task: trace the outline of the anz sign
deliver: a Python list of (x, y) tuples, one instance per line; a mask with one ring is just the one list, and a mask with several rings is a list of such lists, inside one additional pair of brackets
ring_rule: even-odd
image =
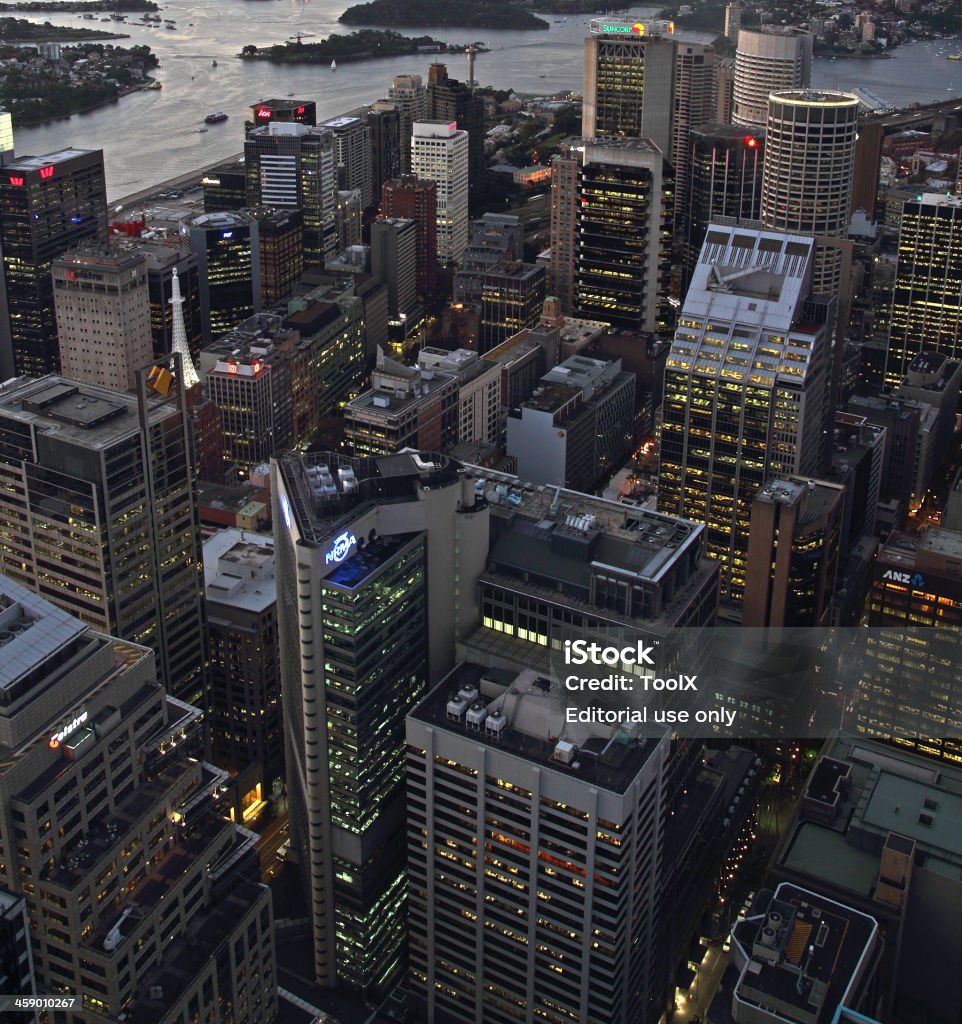
[(893, 570), (887, 570), (882, 574), (882, 578), (889, 581), (910, 586), (916, 589), (922, 589), (925, 585), (924, 577), (918, 573), (910, 573)]

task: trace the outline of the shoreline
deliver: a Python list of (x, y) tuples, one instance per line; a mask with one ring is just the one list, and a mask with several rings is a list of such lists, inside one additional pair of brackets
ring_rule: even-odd
[[(418, 50), (401, 53), (392, 53), (366, 52), (355, 54), (327, 54), (316, 59), (294, 60), (276, 59), (265, 52), (263, 56), (259, 53), (251, 55), (239, 53), (234, 56), (244, 62), (253, 61), (261, 61), (278, 65), (325, 65), (329, 59), (338, 61), (344, 64), (373, 60), (424, 55), (429, 56), (446, 55), (450, 54), (462, 55), (467, 52), (466, 48), (460, 49), (454, 48), (440, 49), (423, 51)], [(476, 53), (491, 52), (485, 48), (476, 48)]]
[(22, 120), (15, 123), (15, 128), (36, 127), (61, 121), (69, 120), (73, 116), (92, 112), (109, 106), (132, 94), (143, 91), (153, 91), (150, 86), (156, 79), (150, 78), (144, 83), (130, 88), (118, 93), (112, 98), (87, 104), (74, 110), (69, 113), (34, 119)]

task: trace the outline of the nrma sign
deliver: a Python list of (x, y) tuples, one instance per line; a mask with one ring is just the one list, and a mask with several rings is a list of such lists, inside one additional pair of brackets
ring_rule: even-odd
[(330, 565), (339, 564), (347, 558), (353, 548), (358, 544), (355, 535), (349, 531), (345, 531), (335, 539), (331, 547), (325, 554), (325, 564)]
[(919, 590), (925, 586), (925, 582), (924, 578), (921, 574), (917, 573), (912, 574), (895, 570), (886, 570), (882, 575), (883, 579), (902, 584), (911, 586)]

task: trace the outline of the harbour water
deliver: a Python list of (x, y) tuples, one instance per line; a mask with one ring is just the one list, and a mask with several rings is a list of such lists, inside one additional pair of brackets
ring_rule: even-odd
[[(333, 73), (327, 65), (277, 65), (262, 61), (244, 62), (236, 56), (245, 44), (267, 46), (303, 34), (306, 41), (352, 30), (335, 20), (350, 0), (221, 0), (208, 4), (193, 0), (166, 0), (159, 14), (176, 22), (176, 31), (145, 27), (131, 14), (126, 22), (109, 22), (110, 29), (130, 34), (117, 45), (148, 44), (160, 58), (161, 66), (155, 73), (163, 90), (139, 92), (91, 113), (16, 131), (17, 154), (42, 154), (67, 146), (105, 149), (110, 201), (238, 152), (242, 147), (242, 125), (247, 105), (262, 98), (294, 96), (317, 100), (319, 117), (330, 117), (385, 95), (393, 74), (426, 73), (432, 57), (424, 55), (342, 64)], [(548, 14), (549, 31), (433, 28), (401, 30), (410, 35), (426, 34), (458, 44), (481, 39), (490, 52), (477, 55), (478, 82), (534, 95), (581, 89), (583, 49), (589, 19), (587, 15), (560, 17)], [(962, 42), (946, 40), (900, 47), (891, 59), (817, 59), (813, 77), (816, 86), (849, 89), (859, 87), (868, 103), (898, 106), (962, 95), (962, 62), (947, 61), (947, 54), (962, 51)], [(108, 27), (67, 13), (17, 13), (18, 17), (86, 27)], [(452, 54), (447, 60), (452, 77), (467, 78), (466, 57)], [(206, 113), (220, 109), (230, 118), (200, 133)], [(641, 19), (652, 12), (634, 7), (630, 15)]]

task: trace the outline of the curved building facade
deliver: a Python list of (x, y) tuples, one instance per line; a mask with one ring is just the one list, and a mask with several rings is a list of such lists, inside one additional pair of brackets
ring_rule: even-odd
[(811, 81), (813, 37), (810, 33), (792, 29), (769, 28), (756, 31), (739, 30), (735, 60), (732, 122), (738, 125), (764, 127), (767, 121), (769, 96), (772, 92), (807, 88)]

